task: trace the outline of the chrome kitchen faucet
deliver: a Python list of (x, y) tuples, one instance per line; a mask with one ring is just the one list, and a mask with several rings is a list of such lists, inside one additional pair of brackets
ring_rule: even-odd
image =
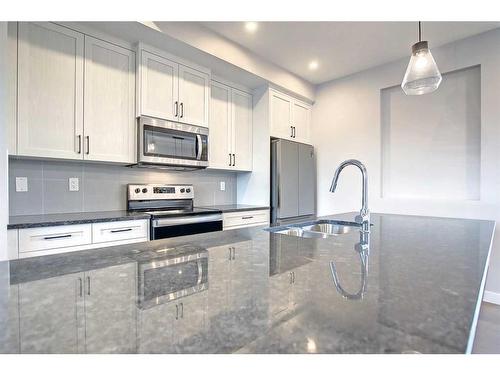
[(330, 188), (330, 192), (335, 192), (337, 185), (339, 176), (341, 172), (346, 166), (351, 165), (358, 167), (361, 172), (362, 176), (362, 207), (359, 214), (355, 219), (356, 223), (361, 224), (362, 228), (362, 231), (369, 232), (370, 228), (370, 213), (368, 207), (368, 179), (367, 172), (366, 168), (363, 163), (358, 160), (353, 159), (349, 159), (341, 163), (336, 170)]

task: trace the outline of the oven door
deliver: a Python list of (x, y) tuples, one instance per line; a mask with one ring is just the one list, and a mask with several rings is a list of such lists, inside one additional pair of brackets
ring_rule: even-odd
[(139, 277), (138, 290), (138, 299), (139, 307), (145, 309), (196, 293), (208, 289), (208, 253), (205, 251), (201, 253), (178, 257), (138, 263), (138, 273)]
[(223, 229), (223, 223), (222, 214), (216, 213), (214, 214), (208, 214), (192, 215), (183, 217), (159, 218), (152, 219), (151, 224), (151, 240), (201, 233), (220, 231)]
[(172, 122), (146, 117), (140, 117), (138, 129), (138, 162), (148, 164), (187, 167), (204, 168), (208, 166), (208, 128)]

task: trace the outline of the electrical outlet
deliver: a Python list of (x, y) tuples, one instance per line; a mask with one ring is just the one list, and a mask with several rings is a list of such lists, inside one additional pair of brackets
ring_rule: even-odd
[(69, 178), (69, 191), (79, 191), (79, 179), (77, 178)]
[(225, 181), (221, 181), (220, 184), (220, 189), (221, 191), (225, 191)]
[(28, 181), (27, 177), (16, 177), (16, 192), (27, 192), (28, 190)]

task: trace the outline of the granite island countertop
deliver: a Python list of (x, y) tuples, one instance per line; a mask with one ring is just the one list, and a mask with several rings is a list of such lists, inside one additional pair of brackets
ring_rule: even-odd
[[(345, 234), (326, 239), (300, 238), (273, 233), (257, 227), (188, 236), (114, 247), (11, 261), (8, 272), (0, 273), (0, 308), (4, 309), (0, 332), (0, 352), (45, 353), (87, 352), (94, 353), (393, 353), (411, 352), (432, 353), (464, 353), (470, 351), (478, 309), (482, 294), (495, 223), (491, 221), (372, 214), (372, 227), (368, 238), (356, 228)], [(169, 294), (171, 286), (187, 282), (191, 273), (201, 272), (208, 277), (202, 288), (167, 302), (156, 296)], [(169, 269), (159, 278), (147, 278), (147, 271), (162, 269), (158, 265), (180, 257), (207, 260), (204, 266)], [(369, 244), (368, 252), (360, 252), (360, 242)], [(348, 215), (337, 215), (339, 219), (353, 219)], [(146, 297), (153, 304), (140, 305)]]

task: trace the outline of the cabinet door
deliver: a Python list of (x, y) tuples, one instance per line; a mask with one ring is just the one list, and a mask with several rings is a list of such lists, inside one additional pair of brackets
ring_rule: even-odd
[(18, 155), (72, 159), (82, 159), (81, 141), (83, 136), (83, 69), (84, 35), (71, 30), (51, 23), (19, 23), (18, 76)]
[(179, 112), (178, 121), (194, 125), (208, 127), (209, 113), (209, 93), (210, 89), (209, 82), (209, 75), (179, 64)]
[(228, 86), (212, 81), (211, 86), (210, 116), (209, 129), (209, 163), (211, 168), (224, 169), (233, 169), (230, 154), (232, 153), (231, 144), (231, 139), (232, 135), (231, 130), (231, 90)]
[(136, 291), (136, 270), (135, 263), (126, 264), (92, 271), (85, 273), (85, 287), (86, 353), (136, 353), (136, 309), (135, 305)]
[(85, 76), (84, 119), (85, 153), (84, 158), (88, 160), (130, 163), (135, 162), (135, 111), (134, 107), (135, 97), (135, 53), (107, 42), (86, 36), (85, 41)]
[(287, 96), (274, 91), (270, 91), (270, 97), (271, 127), (271, 136), (279, 138), (292, 139), (292, 130), (291, 126), (292, 118), (292, 111), (291, 98)]
[(84, 335), (78, 335), (80, 323), (84, 321), (83, 312), (83, 303), (78, 302), (83, 300), (80, 281), (83, 281), (83, 274), (73, 274), (19, 284), (20, 353), (78, 353), (79, 347), (83, 347)]
[(307, 104), (296, 101), (293, 101), (292, 110), (292, 124), (295, 128), (295, 135), (294, 139), (299, 142), (306, 143), (311, 143), (310, 137), (311, 107)]
[(176, 307), (175, 300), (173, 302), (162, 304), (146, 309), (142, 309), (138, 311), (138, 318), (137, 323), (138, 335), (137, 344), (138, 348), (137, 352), (142, 354), (165, 353), (172, 353), (174, 350), (174, 330)]
[(252, 171), (252, 150), (253, 138), (252, 115), (252, 97), (251, 95), (241, 91), (233, 89), (232, 92), (232, 120), (233, 138), (232, 136), (234, 159), (235, 169), (245, 171)]
[(140, 105), (140, 114), (153, 117), (169, 120), (177, 120), (178, 108), (178, 64), (174, 62), (141, 49), (140, 82), (140, 98), (138, 98)]
[(270, 277), (269, 284), (269, 302), (270, 312), (271, 318), (275, 318), (276, 316), (280, 316), (289, 309), (290, 305), (290, 297), (291, 279), (290, 272), (284, 272)]
[(174, 332), (175, 337), (174, 340), (178, 346), (177, 351), (184, 352), (188, 350), (193, 353), (197, 352), (196, 347), (203, 344), (203, 342), (195, 337), (202, 334), (206, 326), (205, 323), (207, 307), (207, 291), (203, 291), (191, 295), (176, 301), (179, 308), (179, 315), (174, 324), (175, 325)]

